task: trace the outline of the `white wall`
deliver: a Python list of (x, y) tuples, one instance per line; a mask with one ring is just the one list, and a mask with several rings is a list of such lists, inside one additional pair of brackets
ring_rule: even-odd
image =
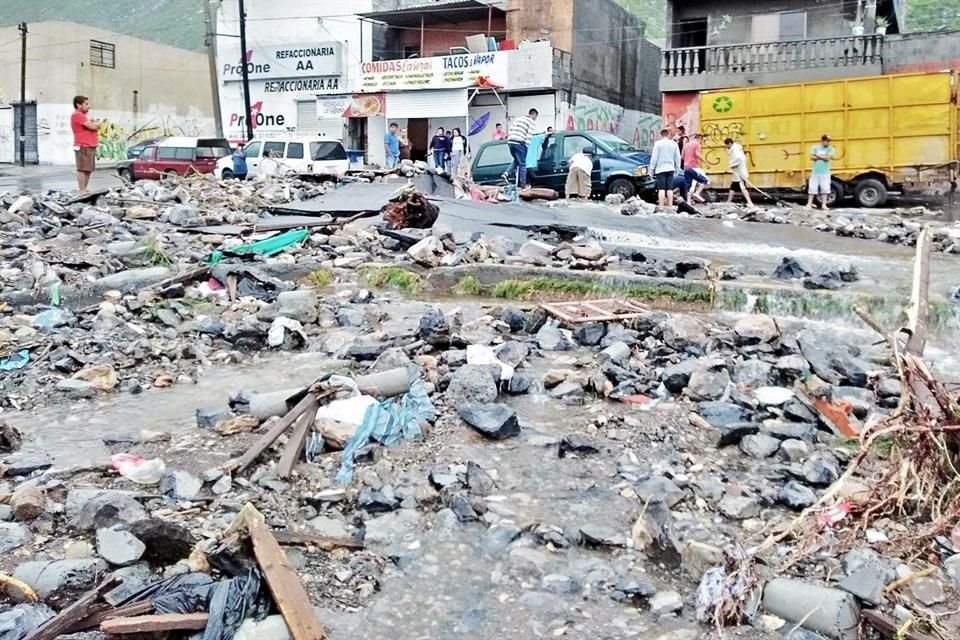
[(639, 148), (649, 152), (652, 148), (653, 142), (658, 139), (662, 121), (661, 114), (654, 114), (631, 110), (582, 94), (576, 94), (575, 104), (560, 103), (559, 125), (556, 129), (605, 131), (615, 134)]
[[(539, 113), (536, 123), (536, 133), (544, 133), (549, 126), (558, 129), (557, 119), (560, 105), (556, 98), (556, 93), (551, 93), (527, 96), (510, 95), (506, 101), (507, 113), (509, 121), (528, 114), (531, 108), (537, 109)], [(509, 123), (506, 123), (506, 128), (509, 129)]]
[[(306, 0), (263, 0), (244, 3), (247, 13), (247, 46), (254, 49), (289, 44), (301, 44), (337, 41), (342, 43), (343, 73), (339, 83), (340, 90), (321, 92), (326, 94), (351, 93), (363, 58), (369, 59), (372, 48), (372, 25), (362, 22), (353, 14), (372, 11), (373, 0), (310, 1)], [(239, 38), (219, 35), (217, 41), (217, 64), (225, 135), (229, 138), (241, 138), (244, 132), (235, 117), (231, 127), (231, 117), (244, 113), (242, 82), (222, 82), (222, 69), (225, 64), (238, 64), (241, 55)], [(276, 120), (283, 115), (284, 126), (263, 127), (261, 133), (279, 132), (296, 127), (296, 101), (318, 94), (314, 92), (284, 93), (266, 93), (264, 80), (250, 80), (251, 104), (262, 103), (262, 114)], [(238, 0), (223, 0), (217, 15), (217, 34), (239, 34)]]
[(12, 108), (6, 108), (0, 107), (0, 163), (13, 163), (15, 160), (15, 137), (13, 129), (14, 125), (14, 112)]

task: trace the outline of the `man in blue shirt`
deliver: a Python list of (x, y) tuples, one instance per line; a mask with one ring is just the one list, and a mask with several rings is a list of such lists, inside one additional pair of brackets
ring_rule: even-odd
[(387, 169), (392, 169), (396, 168), (400, 154), (400, 143), (398, 135), (399, 127), (397, 123), (390, 123), (389, 130), (384, 136), (385, 158), (385, 165)]
[(245, 180), (248, 172), (247, 163), (245, 152), (244, 143), (240, 142), (232, 153), (233, 171), (233, 176), (239, 180)]

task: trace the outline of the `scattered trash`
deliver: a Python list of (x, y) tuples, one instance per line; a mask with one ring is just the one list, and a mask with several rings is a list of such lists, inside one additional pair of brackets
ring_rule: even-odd
[(23, 349), (18, 352), (14, 355), (0, 360), (0, 371), (10, 371), (25, 368), (30, 361), (30, 354), (29, 350)]
[(118, 471), (120, 475), (138, 484), (149, 485), (159, 484), (166, 471), (166, 464), (160, 459), (147, 460), (140, 457), (128, 454), (114, 454), (111, 458), (111, 463), (114, 469)]

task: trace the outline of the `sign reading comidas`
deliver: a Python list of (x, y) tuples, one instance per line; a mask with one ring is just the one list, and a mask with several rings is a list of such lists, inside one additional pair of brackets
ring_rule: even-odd
[(241, 81), (243, 76), (243, 66), (247, 67), (248, 77), (253, 80), (271, 80), (308, 77), (342, 76), (342, 45), (338, 42), (324, 42), (312, 44), (265, 47), (248, 50), (239, 61), (225, 63), (220, 70), (224, 82)]
[(361, 64), (361, 87), (364, 92), (419, 89), (461, 88), (475, 86), (483, 86), (501, 88), (505, 86), (507, 81), (507, 58), (502, 51), (485, 53), (426, 58), (420, 58), (366, 62)]

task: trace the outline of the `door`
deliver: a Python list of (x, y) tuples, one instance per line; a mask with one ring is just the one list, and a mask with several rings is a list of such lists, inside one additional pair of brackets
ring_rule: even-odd
[(251, 178), (255, 177), (258, 173), (258, 168), (260, 163), (262, 142), (257, 140), (249, 143), (245, 148), (245, 154), (247, 161), (248, 177)]
[(502, 175), (508, 170), (512, 163), (512, 158), (508, 145), (505, 141), (498, 141), (484, 144), (478, 152), (472, 166), (472, 174), (474, 181), (480, 184), (497, 184), (502, 183)]
[(407, 132), (411, 147), (411, 159), (426, 161), (430, 135), (428, 119), (423, 118), (408, 119), (407, 126)]
[[(24, 110), (24, 156), (26, 164), (38, 164), (39, 160), (38, 153), (37, 110), (37, 105), (35, 101), (25, 103)], [(14, 142), (15, 162), (20, 163), (20, 127), (21, 109), (19, 104), (14, 104), (14, 131), (13, 138)]]
[(155, 179), (158, 175), (155, 164), (157, 160), (157, 146), (149, 146), (144, 148), (136, 160), (133, 161), (131, 168), (134, 179)]
[(288, 169), (284, 159), (286, 144), (284, 141), (265, 141), (259, 164), (259, 171), (268, 175), (281, 174), (285, 173)]

